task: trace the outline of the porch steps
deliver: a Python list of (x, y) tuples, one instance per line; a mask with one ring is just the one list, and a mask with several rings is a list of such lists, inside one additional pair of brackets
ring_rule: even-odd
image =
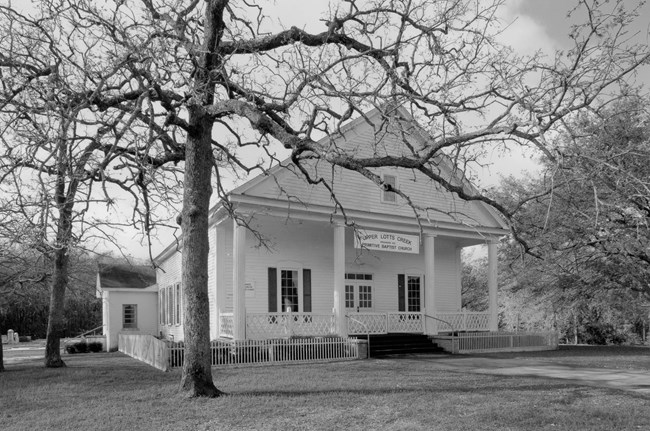
[(422, 334), (400, 333), (391, 333), (379, 335), (370, 335), (370, 357), (374, 357), (390, 355), (423, 353), (445, 353), (444, 350), (437, 345), (426, 335)]

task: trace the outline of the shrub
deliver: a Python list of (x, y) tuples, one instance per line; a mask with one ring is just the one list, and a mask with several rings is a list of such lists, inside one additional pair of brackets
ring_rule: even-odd
[(87, 347), (89, 351), (94, 353), (99, 352), (100, 352), (103, 350), (103, 346), (101, 342), (95, 342), (97, 341), (93, 342), (87, 343)]
[(69, 354), (73, 354), (77, 353), (76, 344), (66, 344), (65, 347), (65, 351)]

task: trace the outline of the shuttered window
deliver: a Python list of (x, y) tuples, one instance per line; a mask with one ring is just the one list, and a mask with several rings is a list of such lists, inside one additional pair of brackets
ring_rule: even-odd
[(268, 308), (269, 312), (286, 312), (289, 306), (292, 312), (312, 312), (312, 298), (311, 269), (303, 269), (301, 273), (297, 270), (268, 267)]
[(175, 291), (175, 300), (174, 302), (175, 308), (174, 323), (179, 326), (181, 322), (182, 304), (182, 295), (181, 284), (177, 283), (174, 287)]
[(160, 325), (164, 325), (166, 322), (166, 290), (167, 289), (163, 288), (159, 290), (159, 317)]
[(122, 325), (123, 329), (137, 329), (137, 304), (123, 304), (123, 323)]

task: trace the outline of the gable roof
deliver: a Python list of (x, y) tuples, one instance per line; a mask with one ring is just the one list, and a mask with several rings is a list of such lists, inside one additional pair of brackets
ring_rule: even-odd
[[(387, 155), (406, 155), (425, 147), (433, 139), (417, 123), (403, 107), (396, 107), (387, 120), (381, 110), (376, 108), (342, 126), (338, 132), (324, 138), (317, 143), (324, 148), (353, 152), (360, 157), (381, 157)], [(434, 222), (451, 223), (468, 226), (493, 228), (507, 230), (507, 225), (502, 216), (492, 207), (481, 201), (466, 201), (447, 190), (420, 172), (404, 168), (385, 167), (368, 169), (379, 175), (395, 173), (402, 178), (397, 187), (409, 196), (415, 205), (429, 209), (418, 217)], [(308, 185), (289, 158), (269, 170), (268, 175), (259, 175), (236, 188), (229, 194), (234, 198), (241, 196), (290, 202), (293, 207), (314, 208), (334, 207), (330, 192), (322, 186)], [(375, 183), (356, 172), (338, 167), (334, 168), (324, 160), (316, 160), (311, 167), (312, 173), (331, 179), (338, 200), (346, 210), (353, 208), (364, 209), (372, 213), (414, 217), (413, 209), (406, 204), (394, 206), (377, 205), (381, 191)], [(447, 156), (440, 154), (435, 157), (436, 166), (439, 170), (439, 174), (453, 184), (461, 186), (470, 194), (478, 192)]]
[(98, 270), (98, 279), (99, 287), (104, 288), (120, 288), (143, 289), (156, 284), (155, 270), (151, 267), (146, 265), (114, 264), (100, 264)]
[[(330, 216), (333, 204), (329, 193), (322, 187), (318, 189), (313, 185), (308, 184), (297, 170), (289, 156), (263, 174), (257, 175), (228, 192), (233, 202), (249, 201), (251, 197), (259, 205), (265, 206), (270, 203), (283, 206), (300, 207), (308, 211), (323, 210)], [(506, 235), (509, 229), (504, 217), (494, 208), (482, 201), (466, 201), (446, 190), (419, 172), (414, 173), (404, 168), (382, 168), (401, 170), (405, 176), (417, 176), (421, 179), (419, 193), (426, 195), (433, 204), (444, 204), (440, 211), (420, 215), (420, 220), (434, 227), (453, 226), (471, 230), (481, 230), (493, 236)], [(356, 145), (356, 152), (363, 151), (363, 143), (370, 143), (367, 136), (363, 139), (363, 130), (379, 126), (382, 121), (382, 109), (376, 108), (342, 125), (337, 132), (323, 138), (317, 143), (322, 146), (333, 148), (339, 142)], [(356, 188), (345, 190), (348, 184), (338, 184), (338, 192), (348, 193), (348, 200), (343, 203), (349, 215), (351, 207), (367, 209), (366, 214), (377, 214), (363, 206), (370, 195), (377, 199), (381, 190), (375, 184), (356, 172), (339, 168), (340, 175), (355, 182), (355, 186), (365, 181), (366, 190), (361, 191)], [(408, 132), (410, 138), (421, 148), (433, 139), (412, 117), (402, 106), (396, 106), (387, 122), (396, 121)], [(473, 185), (461, 175), (450, 158), (441, 154), (436, 156), (436, 161), (441, 172), (448, 176), (451, 182), (461, 186), (471, 194), (478, 193)], [(391, 207), (382, 214), (413, 220), (414, 214), (412, 209), (403, 205), (401, 208)], [(210, 211), (210, 225), (226, 219), (224, 204), (221, 200)], [(154, 262), (161, 262), (181, 247), (177, 239), (168, 246), (154, 258)], [(328, 169), (333, 176), (332, 165), (320, 159), (321, 169)], [(289, 186), (291, 198), (279, 191), (280, 184), (284, 187)], [(456, 220), (455, 215), (463, 216)]]

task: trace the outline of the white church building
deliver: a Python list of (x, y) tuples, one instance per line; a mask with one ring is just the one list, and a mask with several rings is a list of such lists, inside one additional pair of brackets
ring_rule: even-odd
[[(236, 212), (235, 220), (221, 203), (210, 211), (208, 279), (211, 339), (228, 338), (237, 340), (305, 336), (405, 333), (434, 334), (463, 331), (498, 331), (497, 284), (497, 242), (508, 233), (506, 224), (493, 208), (482, 202), (465, 202), (418, 172), (410, 169), (384, 168), (370, 169), (387, 183), (404, 192), (412, 200), (411, 205), (395, 192), (383, 190), (361, 174), (332, 166), (323, 161), (314, 162), (309, 168), (312, 174), (327, 177), (344, 212), (337, 208), (329, 190), (321, 185), (309, 185), (289, 160), (270, 171), (269, 175), (256, 177), (232, 191), (228, 197)], [(321, 143), (362, 156), (398, 155), (425, 147), (428, 137), (402, 109), (387, 123), (378, 109), (341, 127), (337, 134), (324, 139)], [(157, 315), (137, 316), (138, 321), (157, 319), (157, 335), (177, 341), (183, 340), (181, 265), (182, 248), (189, 245), (172, 243), (156, 259)], [(489, 268), (489, 309), (483, 313), (462, 310), (461, 291), (461, 252), (464, 247), (487, 245)], [(452, 164), (440, 158), (440, 174), (471, 190), (471, 185), (457, 175)]]

